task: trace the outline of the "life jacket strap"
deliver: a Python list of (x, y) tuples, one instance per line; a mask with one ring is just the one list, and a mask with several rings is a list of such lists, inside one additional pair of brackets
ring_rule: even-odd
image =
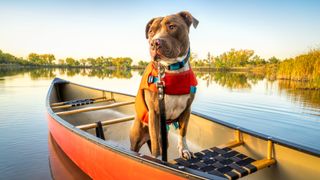
[(191, 94), (195, 94), (197, 89), (197, 87), (195, 86), (190, 86), (190, 92)]

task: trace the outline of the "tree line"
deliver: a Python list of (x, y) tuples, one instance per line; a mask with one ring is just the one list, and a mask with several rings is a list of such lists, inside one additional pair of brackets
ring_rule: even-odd
[[(26, 59), (16, 57), (8, 53), (3, 53), (0, 49), (0, 64), (13, 64), (30, 65), (51, 66), (55, 65), (66, 66), (75, 66), (98, 67), (108, 67), (112, 66), (121, 67), (130, 67), (133, 62), (131, 58), (127, 57), (105, 57), (101, 56), (96, 58), (87, 58), (77, 59), (70, 57), (63, 59), (56, 59), (53, 54), (44, 54), (30, 53)], [(222, 54), (218, 56), (212, 56), (209, 52), (206, 59), (197, 59), (197, 55), (194, 53), (191, 54), (191, 58), (190, 60), (194, 68), (195, 67), (223, 68), (240, 67), (255, 66), (264, 64), (269, 63), (276, 63), (280, 60), (274, 57), (273, 57), (266, 61), (266, 60), (257, 55), (255, 55), (253, 50), (239, 50), (231, 49), (231, 50)], [(136, 67), (144, 67), (150, 62), (143, 61), (141, 59)]]
[(228, 51), (216, 56), (212, 56), (209, 52), (206, 58), (204, 59), (199, 59), (197, 58), (197, 54), (193, 53), (191, 53), (190, 61), (193, 66), (193, 67), (200, 68), (198, 67), (206, 68), (204, 67), (215, 68), (225, 69), (229, 68), (250, 67), (264, 65), (270, 63), (272, 63), (271, 64), (280, 62), (280, 59), (279, 59), (275, 57), (274, 56), (266, 60), (267, 59), (261, 58), (258, 54), (257, 56), (253, 50), (242, 49), (238, 50), (232, 49)]
[(15, 64), (24, 65), (31, 64), (22, 58), (19, 58), (12, 55), (8, 53), (5, 53), (0, 50), (0, 64)]
[[(226, 70), (236, 68), (251, 69), (261, 71), (274, 77), (274, 79), (307, 80), (311, 80), (317, 83), (320, 83), (320, 49), (315, 49), (295, 57), (282, 60), (275, 57), (274, 56), (268, 59), (262, 58), (252, 50), (244, 49), (237, 50), (233, 49), (216, 56), (212, 56), (209, 52), (206, 58), (200, 60), (195, 53), (191, 53), (190, 62), (195, 69), (207, 68), (211, 69), (212, 68), (220, 70)], [(53, 54), (42, 54), (30, 53), (26, 59), (16, 57), (8, 53), (5, 53), (0, 50), (0, 64), (17, 64), (24, 65), (47, 66), (78, 67), (94, 67), (105, 68), (109, 67), (122, 68), (128, 68), (132, 67), (139, 68), (144, 68), (150, 62), (140, 60), (136, 66), (132, 66), (132, 59), (128, 57), (104, 57), (102, 56), (95, 58), (76, 59), (69, 57), (57, 60)]]
[(96, 67), (103, 68), (108, 67), (123, 68), (127, 68), (131, 67), (133, 60), (129, 57), (105, 57), (101, 56), (96, 58), (87, 58), (77, 59), (70, 57), (68, 57), (64, 59), (56, 59), (54, 55), (52, 54), (44, 54), (30, 53), (27, 58), (27, 59), (15, 57), (15, 56), (8, 53), (5, 53), (0, 50), (0, 64), (16, 64), (20, 65), (41, 66), (52, 66), (75, 67)]
[(92, 67), (98, 67), (102, 68), (113, 67), (117, 67), (127, 68), (131, 67), (131, 65), (133, 61), (131, 58), (127, 57), (115, 57), (117, 58), (111, 57), (107, 57), (99, 56), (101, 57), (93, 58), (88, 58), (84, 59), (84, 58), (77, 60), (73, 58), (69, 57), (68, 57), (65, 59), (59, 59), (58, 62), (59, 65), (75, 66)]

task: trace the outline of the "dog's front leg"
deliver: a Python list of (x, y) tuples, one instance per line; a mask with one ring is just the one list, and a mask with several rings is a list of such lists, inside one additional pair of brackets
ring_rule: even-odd
[(150, 137), (151, 143), (151, 154), (156, 157), (158, 157), (160, 154), (159, 137), (159, 118), (154, 110), (150, 109), (149, 112), (149, 119), (148, 124)]
[(178, 121), (179, 121), (179, 129), (178, 146), (179, 156), (183, 158), (190, 159), (192, 156), (192, 152), (190, 151), (186, 142), (186, 138), (187, 128), (190, 116), (190, 111), (191, 113), (190, 107), (189, 107), (181, 114)]

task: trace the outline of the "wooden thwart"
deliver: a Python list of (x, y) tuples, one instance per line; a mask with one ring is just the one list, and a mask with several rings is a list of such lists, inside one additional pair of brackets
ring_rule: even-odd
[(134, 102), (135, 101), (130, 101), (128, 102), (123, 102), (115, 103), (107, 105), (100, 106), (90, 107), (79, 109), (72, 110), (59, 112), (55, 113), (58, 115), (67, 115), (79, 113), (83, 112), (94, 111), (99, 110), (112, 108), (126, 105), (133, 104)]
[(97, 103), (103, 102), (114, 101), (114, 99), (96, 99), (98, 100), (93, 100), (93, 102), (88, 104), (81, 104), (79, 103), (80, 105), (69, 104), (65, 105), (57, 106), (53, 106), (52, 109), (60, 109), (74, 107), (79, 106), (92, 104)]
[[(134, 116), (130, 116), (126, 117), (114, 119), (102, 121), (101, 123), (103, 126), (106, 125), (114, 124), (124, 122), (133, 120), (136, 117)], [(97, 126), (97, 124), (95, 123), (90, 123), (92, 124), (88, 124), (76, 126), (78, 128), (84, 130), (93, 129), (91, 128), (96, 128)]]

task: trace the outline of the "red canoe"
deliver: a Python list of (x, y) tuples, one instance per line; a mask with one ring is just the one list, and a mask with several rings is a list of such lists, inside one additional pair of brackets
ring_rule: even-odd
[[(190, 149), (194, 152), (194, 158), (187, 160), (178, 157), (177, 144), (177, 131), (171, 128), (169, 134), (168, 162), (164, 162), (151, 156), (147, 146), (143, 146), (139, 154), (129, 150), (129, 131), (134, 115), (134, 96), (108, 91), (87, 87), (56, 78), (50, 86), (46, 103), (48, 115), (48, 124), (50, 132), (55, 141), (65, 154), (85, 173), (93, 179), (191, 179), (236, 179), (251, 174), (248, 178), (257, 179), (299, 179), (320, 177), (319, 151), (276, 139), (215, 119), (207, 117), (198, 113), (193, 113), (190, 119), (187, 138)], [(277, 162), (277, 166), (273, 165)]]

